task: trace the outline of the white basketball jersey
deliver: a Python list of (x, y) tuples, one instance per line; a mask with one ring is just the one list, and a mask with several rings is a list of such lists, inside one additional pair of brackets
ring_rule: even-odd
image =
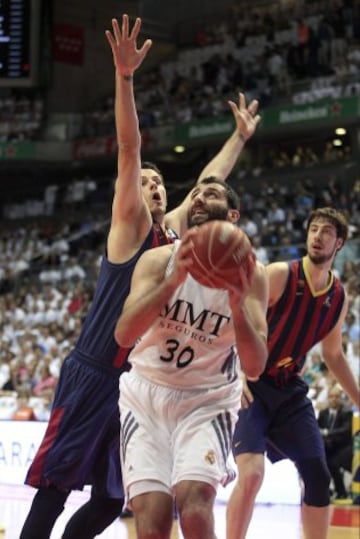
[[(141, 338), (135, 346), (129, 358), (134, 370), (139, 374), (156, 383), (171, 387), (185, 389), (214, 388), (237, 381), (240, 368), (235, 342), (235, 334), (228, 299), (228, 294), (225, 290), (213, 289), (199, 285), (189, 274), (185, 280), (168, 301), (151, 327)], [(167, 275), (171, 272), (174, 256), (179, 245), (177, 241), (166, 271)]]

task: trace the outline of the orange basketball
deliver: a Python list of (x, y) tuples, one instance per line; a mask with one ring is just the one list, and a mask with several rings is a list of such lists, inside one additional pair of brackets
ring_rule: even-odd
[(194, 236), (192, 240), (193, 246), (191, 254), (193, 262), (188, 272), (202, 285), (212, 288), (224, 288), (224, 282), (239, 284), (239, 266), (245, 264), (248, 272), (251, 271), (255, 263), (255, 259), (249, 238), (239, 227), (229, 222), (217, 220), (218, 221), (210, 221), (200, 225), (198, 231)]

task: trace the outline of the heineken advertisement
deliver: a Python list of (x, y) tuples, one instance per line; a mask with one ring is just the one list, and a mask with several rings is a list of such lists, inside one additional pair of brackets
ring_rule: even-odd
[[(293, 105), (266, 109), (262, 110), (260, 105), (260, 112), (262, 120), (258, 129), (262, 133), (271, 135), (278, 130), (290, 130), (304, 127), (325, 126), (341, 122), (359, 124), (360, 112), (360, 96), (352, 96), (345, 98), (324, 100), (304, 105)], [(196, 146), (208, 142), (224, 141), (235, 129), (234, 116), (230, 113), (224, 116), (183, 124), (166, 125), (144, 130), (142, 134), (142, 148), (148, 151), (166, 149), (178, 144), (184, 144), (190, 146)], [(74, 142), (72, 146), (73, 158), (82, 160), (90, 158), (109, 157), (116, 153), (117, 149), (116, 137), (111, 136), (83, 140)], [(49, 154), (44, 148), (42, 143), (20, 141), (14, 142), (0, 143), (0, 160), (27, 160), (38, 159), (49, 160)], [(63, 151), (60, 147), (56, 152)]]
[(261, 125), (263, 129), (290, 126), (298, 124), (311, 123), (318, 123), (323, 121), (340, 120), (359, 117), (359, 105), (360, 101), (359, 97), (351, 97), (334, 100), (324, 100), (309, 104), (285, 107), (273, 108), (266, 109), (262, 114), (262, 121)]
[(29, 142), (24, 142), (14, 142), (0, 143), (0, 160), (24, 160), (33, 159), (36, 154), (36, 144)]
[[(336, 121), (348, 119), (354, 120), (360, 117), (360, 97), (356, 97), (343, 98), (335, 100), (324, 100), (305, 105), (292, 105), (287, 107), (271, 108), (260, 110), (262, 120), (260, 126), (260, 130), (273, 130), (279, 128), (286, 128), (298, 126), (301, 124), (314, 125), (323, 122)], [(234, 130), (234, 121), (232, 115), (223, 117), (185, 124), (175, 126), (174, 138), (177, 143), (189, 143), (201, 140), (222, 137), (229, 135)]]
[(174, 130), (174, 135), (175, 143), (188, 143), (192, 141), (197, 141), (201, 139), (207, 139), (215, 137), (223, 137), (229, 135), (234, 129), (234, 121), (232, 116), (227, 116), (214, 119), (193, 123), (175, 125)]

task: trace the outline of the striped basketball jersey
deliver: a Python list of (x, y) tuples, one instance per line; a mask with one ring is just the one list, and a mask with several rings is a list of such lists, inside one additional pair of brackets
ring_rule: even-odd
[(311, 282), (306, 270), (305, 259), (289, 261), (289, 273), (286, 285), (282, 295), (275, 305), (269, 308), (267, 313), (268, 331), (268, 359), (263, 376), (272, 378), (276, 384), (283, 384), (290, 377), (300, 372), (305, 361), (306, 354), (314, 345), (322, 340), (335, 326), (339, 318), (344, 303), (345, 293), (342, 285), (332, 272), (329, 273), (329, 284), (322, 290), (316, 292), (312, 289)]
[(105, 255), (102, 259), (99, 276), (93, 300), (73, 352), (79, 358), (88, 363), (96, 364), (100, 368), (113, 372), (115, 376), (119, 376), (119, 371), (128, 355), (129, 349), (119, 347), (114, 338), (115, 325), (123, 307), (124, 301), (129, 293), (132, 274), (135, 266), (142, 253), (151, 248), (174, 242), (174, 233), (170, 230), (165, 231), (155, 223), (151, 228), (147, 237), (140, 249), (130, 260), (122, 264), (112, 264)]

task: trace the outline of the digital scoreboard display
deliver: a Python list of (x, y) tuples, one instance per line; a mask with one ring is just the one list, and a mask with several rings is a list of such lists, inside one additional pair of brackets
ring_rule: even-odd
[(0, 0), (0, 86), (14, 87), (25, 86), (30, 87), (36, 84), (38, 69), (39, 20), (40, 18), (40, 0)]

